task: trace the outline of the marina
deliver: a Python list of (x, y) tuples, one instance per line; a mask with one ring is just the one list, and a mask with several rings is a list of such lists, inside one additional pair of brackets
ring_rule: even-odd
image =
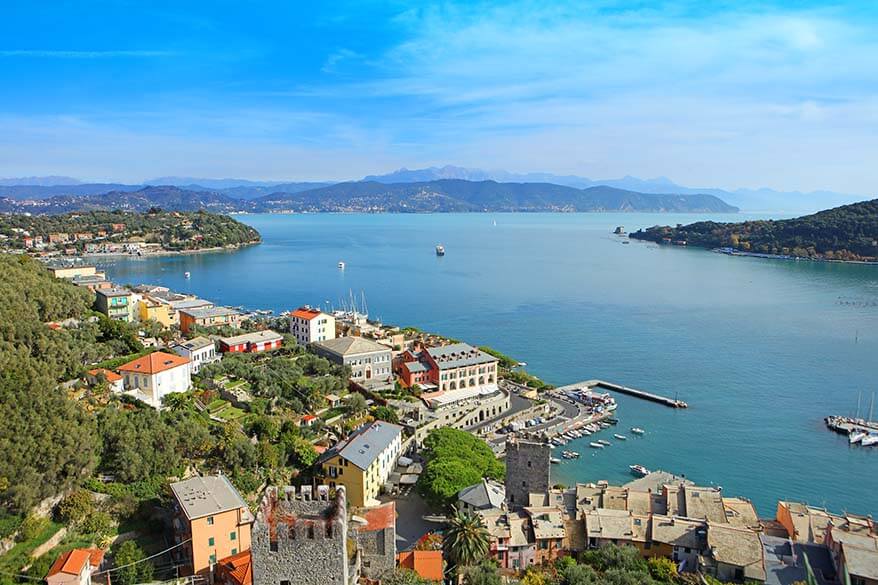
[(685, 402), (676, 398), (669, 398), (656, 394), (610, 382), (596, 379), (593, 379), (557, 388), (556, 391), (565, 393), (580, 390), (590, 390), (594, 388), (600, 388), (625, 394), (631, 396), (654, 402), (673, 408), (688, 408), (688, 404)]

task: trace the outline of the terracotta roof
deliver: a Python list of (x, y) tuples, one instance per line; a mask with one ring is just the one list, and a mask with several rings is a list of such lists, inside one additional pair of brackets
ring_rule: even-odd
[(250, 550), (248, 550), (220, 560), (216, 563), (220, 568), (220, 572), (229, 576), (233, 582), (239, 585), (252, 585), (253, 580), (252, 569), (252, 558)]
[(122, 376), (110, 370), (100, 368), (88, 370), (87, 374), (96, 377), (102, 373), (108, 382), (114, 382), (122, 380)]
[(442, 551), (436, 550), (423, 551), (419, 550), (412, 550), (403, 552), (398, 554), (398, 562), (400, 567), (412, 570), (425, 579), (433, 581), (443, 581), (443, 560)]
[(321, 314), (320, 310), (302, 307), (297, 309), (291, 313), (291, 316), (307, 320), (313, 319), (317, 317)]
[(187, 358), (163, 352), (155, 352), (124, 364), (117, 369), (120, 371), (125, 371), (148, 374), (155, 374), (190, 363)]
[(363, 530), (368, 532), (380, 530), (387, 528), (394, 527), (396, 519), (395, 503), (392, 501), (379, 506), (367, 509), (361, 510), (363, 512), (362, 516), (366, 519), (367, 523)]
[(97, 568), (100, 564), (103, 558), (103, 551), (96, 549), (74, 549), (59, 556), (52, 565), (46, 577), (50, 577), (62, 573), (72, 575), (80, 575), (88, 562), (93, 568)]

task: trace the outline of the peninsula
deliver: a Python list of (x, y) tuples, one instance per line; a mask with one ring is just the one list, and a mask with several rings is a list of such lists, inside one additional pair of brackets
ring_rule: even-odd
[(147, 212), (107, 211), (74, 212), (60, 215), (0, 214), (0, 246), (11, 251), (28, 251), (43, 255), (64, 254), (69, 256), (85, 254), (177, 253), (226, 248), (235, 248), (261, 242), (261, 236), (255, 229), (225, 215), (203, 212), (167, 212), (154, 207)]
[(629, 234), (631, 238), (661, 243), (698, 246), (743, 255), (761, 255), (818, 260), (871, 262), (878, 261), (878, 199), (834, 208), (798, 218), (782, 220), (759, 220), (736, 223), (721, 223), (706, 221), (673, 227), (667, 226), (655, 226)]

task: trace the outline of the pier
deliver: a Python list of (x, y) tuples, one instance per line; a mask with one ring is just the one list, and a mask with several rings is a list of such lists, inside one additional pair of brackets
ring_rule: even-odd
[(661, 404), (673, 408), (688, 408), (688, 404), (681, 400), (674, 399), (637, 389), (602, 380), (593, 379), (561, 387), (555, 389), (556, 392), (564, 392), (574, 390), (598, 388), (617, 392)]
[(829, 429), (841, 434), (850, 435), (853, 430), (861, 430), (869, 432), (878, 433), (878, 421), (868, 421), (863, 419), (857, 418), (838, 416), (827, 416), (824, 421)]

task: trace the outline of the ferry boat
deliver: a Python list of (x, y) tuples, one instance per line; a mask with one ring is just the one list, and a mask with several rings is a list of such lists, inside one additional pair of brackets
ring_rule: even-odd
[(343, 270), (345, 270), (346, 265), (344, 261), (339, 261), (337, 267), (338, 265), (338, 269)]
[(632, 474), (642, 477), (644, 477), (650, 474), (650, 470), (639, 464), (629, 465), (629, 469)]
[(614, 434), (614, 437), (619, 440), (627, 440), (627, 438), (625, 435), (619, 434)]
[(638, 435), (642, 435), (646, 433), (645, 432), (642, 428), (636, 427), (631, 427), (631, 432)]
[(599, 449), (603, 449), (605, 446), (602, 444), (598, 442), (590, 442), (589, 445), (592, 448)]
[(445, 255), (445, 249), (443, 245), (442, 244), (438, 244), (435, 249), (436, 255), (440, 257)]

